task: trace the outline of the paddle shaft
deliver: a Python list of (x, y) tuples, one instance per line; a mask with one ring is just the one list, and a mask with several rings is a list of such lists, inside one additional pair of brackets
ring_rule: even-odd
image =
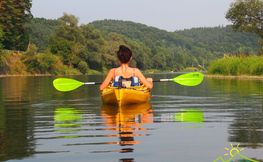
[[(153, 82), (163, 82), (172, 81), (172, 79), (154, 79)], [(84, 82), (83, 85), (92, 85), (97, 84), (101, 84), (104, 82)]]
[[(165, 82), (172, 81), (172, 79), (154, 79), (153, 82)], [(104, 82), (85, 82), (82, 84), (87, 85), (92, 85), (97, 84), (101, 84)]]
[(83, 85), (91, 85), (98, 84), (102, 84), (102, 82), (84, 82)]
[(153, 82), (163, 82), (172, 81), (172, 79), (154, 79)]

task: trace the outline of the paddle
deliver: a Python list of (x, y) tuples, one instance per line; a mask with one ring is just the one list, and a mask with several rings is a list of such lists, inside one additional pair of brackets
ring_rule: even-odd
[(53, 81), (53, 84), (56, 89), (60, 91), (67, 92), (65, 91), (70, 91), (74, 90), (83, 85), (89, 85), (98, 84), (102, 84), (102, 82), (84, 82), (84, 83), (73, 79), (65, 78), (58, 78)]
[(203, 79), (203, 74), (199, 72), (191, 72), (193, 73), (189, 73), (183, 74), (172, 79), (161, 79), (153, 80), (153, 82), (160, 82), (169, 81), (173, 81), (179, 84), (187, 86), (195, 86), (201, 83)]
[[(201, 83), (203, 79), (203, 74), (198, 72), (191, 72), (193, 73), (189, 73), (183, 74), (172, 79), (161, 79), (153, 80), (153, 82), (157, 82), (172, 81), (176, 82), (179, 84), (187, 86), (193, 86), (197, 85)], [(58, 78), (53, 81), (53, 84), (56, 89), (60, 91), (66, 92), (67, 91), (71, 91), (83, 85), (89, 85), (98, 84), (102, 84), (102, 82), (81, 82), (73, 79), (65, 78)]]

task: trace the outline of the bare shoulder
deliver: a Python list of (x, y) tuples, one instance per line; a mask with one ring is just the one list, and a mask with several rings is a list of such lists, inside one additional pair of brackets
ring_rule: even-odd
[(135, 73), (137, 77), (138, 75), (138, 77), (142, 75), (142, 72), (137, 68), (135, 68)]
[(114, 73), (114, 69), (112, 69), (108, 72), (108, 76), (109, 76), (113, 77)]
[(114, 72), (114, 68), (110, 70), (109, 73), (113, 73)]
[(135, 70), (135, 72), (140, 72), (141, 74), (141, 72), (138, 68), (134, 68)]
[[(112, 75), (114, 74), (114, 68), (112, 69), (110, 69), (109, 74)], [(115, 70), (116, 72), (116, 69)]]

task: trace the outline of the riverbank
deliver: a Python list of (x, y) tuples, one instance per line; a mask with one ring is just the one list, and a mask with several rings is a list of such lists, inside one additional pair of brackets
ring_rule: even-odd
[[(221, 78), (236, 79), (263, 79), (263, 76), (249, 76), (245, 75), (239, 76), (230, 76), (216, 75), (204, 74), (204, 77), (207, 78)], [(59, 76), (61, 75), (47, 74), (22, 74), (20, 75), (0, 75), (0, 79), (2, 77), (21, 77), (36, 76)], [(79, 74), (68, 74), (71, 75), (79, 75)], [(80, 75), (84, 75), (85, 74), (81, 74)], [(91, 74), (87, 74), (85, 75), (89, 75)]]
[(52, 74), (21, 74), (19, 75), (0, 75), (0, 79), (2, 77), (21, 77), (34, 76), (56, 76)]
[(227, 75), (244, 77), (251, 76), (263, 76), (263, 63), (262, 65), (263, 60), (263, 56), (246, 56), (245, 54), (241, 54), (238, 56), (230, 56), (226, 55), (224, 58), (216, 60), (213, 61), (208, 68), (209, 74), (214, 75), (216, 75), (229, 76)]
[(229, 76), (217, 75), (213, 75), (205, 74), (204, 77), (211, 78), (222, 78), (237, 79), (263, 79), (263, 76), (248, 76), (244, 75), (240, 76)]

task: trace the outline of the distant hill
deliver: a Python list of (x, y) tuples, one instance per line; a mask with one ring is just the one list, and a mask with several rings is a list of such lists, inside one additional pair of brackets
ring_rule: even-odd
[(147, 26), (143, 24), (131, 22), (132, 21), (110, 20), (104, 20), (100, 21), (95, 21), (91, 23), (97, 29), (101, 31), (106, 33), (113, 32), (124, 35), (129, 38), (138, 40), (142, 42), (147, 46), (151, 48), (158, 46), (164, 47), (177, 46), (185, 47), (190, 50), (191, 50), (195, 47), (205, 48), (206, 50), (211, 52), (236, 53), (240, 48), (244, 48), (243, 51), (253, 54), (255, 53), (259, 47), (258, 43), (259, 37), (254, 34), (242, 32), (238, 33), (231, 30), (231, 26), (222, 27), (224, 26), (205, 28), (195, 28), (170, 32), (156, 28)]
[(111, 32), (115, 32), (115, 33), (124, 35), (129, 38), (134, 40), (138, 40), (143, 43), (147, 46), (151, 48), (153, 48), (157, 46), (170, 46), (175, 44), (176, 45), (183, 45), (188, 43), (192, 41), (189, 39), (176, 33), (168, 32), (169, 31), (159, 29), (154, 27), (150, 27), (146, 25), (129, 21), (115, 20), (106, 20), (108, 19), (100, 21), (95, 21), (91, 23), (95, 28), (101, 30), (99, 31), (104, 32), (107, 34)]
[(178, 31), (174, 32), (176, 33), (187, 38), (191, 38), (194, 39), (196, 45), (197, 44), (201, 42), (205, 44), (206, 46), (212, 50), (220, 50), (224, 49), (225, 52), (234, 53), (235, 53), (237, 48), (244, 47), (249, 48), (249, 50), (245, 52), (255, 51), (260, 48), (259, 44), (258, 43), (259, 38), (256, 34), (244, 32), (233, 32), (230, 25), (229, 25), (225, 27), (219, 27), (221, 26), (210, 28), (195, 28)]

